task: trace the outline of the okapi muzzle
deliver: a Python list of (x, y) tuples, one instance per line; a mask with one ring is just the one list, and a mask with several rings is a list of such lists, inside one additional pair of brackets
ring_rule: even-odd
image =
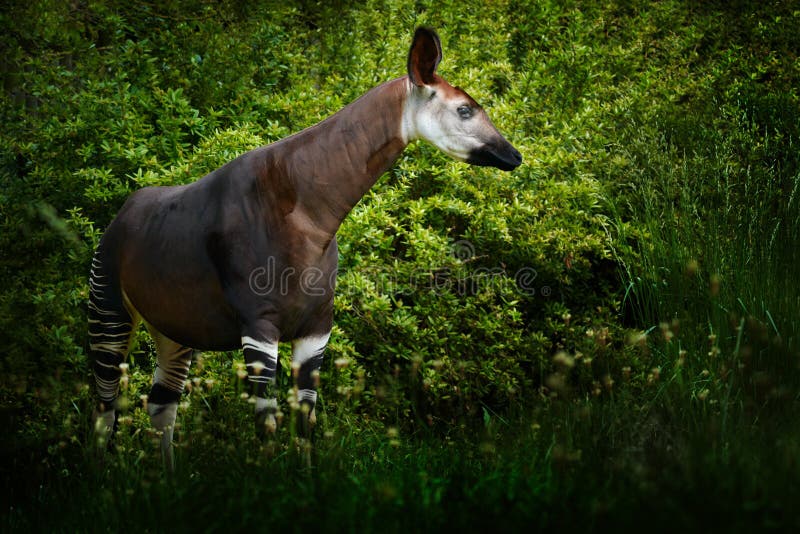
[(499, 135), (496, 138), (480, 147), (471, 151), (467, 160), (467, 163), (480, 166), (488, 166), (495, 167), (504, 171), (511, 171), (518, 167), (522, 162), (522, 155), (503, 137)]
[[(275, 143), (249, 151), (193, 183), (177, 186), (144, 188), (131, 195), (103, 235), (92, 262), (89, 305), (90, 352), (100, 401), (94, 417), (97, 434), (102, 442), (113, 432), (122, 368), (138, 325), (144, 320), (156, 346), (157, 366), (146, 407), (155, 428), (162, 432), (161, 446), (168, 469), (173, 465), (171, 445), (177, 410), (193, 354), (198, 350), (242, 350), (258, 434), (275, 432), (279, 408), (275, 388), (279, 341), (291, 341), (294, 402), (300, 406), (300, 433), (308, 435), (313, 424), (319, 372), (333, 324), (334, 285), (338, 263), (336, 232), (348, 213), (387, 169), (393, 165), (410, 141), (424, 139), (458, 160), (508, 171), (520, 165), (523, 157), (496, 129), (486, 113), (465, 91), (452, 86), (434, 72), (441, 60), (441, 43), (435, 31), (420, 27), (415, 33), (407, 61), (408, 74), (375, 87), (328, 119)], [(277, 290), (264, 282), (270, 272), (281, 274)], [(288, 273), (314, 273), (311, 282), (301, 276), (282, 276)]]

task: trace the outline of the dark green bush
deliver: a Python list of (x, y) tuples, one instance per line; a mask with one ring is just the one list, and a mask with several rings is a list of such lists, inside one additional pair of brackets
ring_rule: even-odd
[[(378, 83), (404, 73), (404, 61), (412, 25), (397, 11), (392, 28), (376, 26), (369, 12), (349, 9), (341, 19), (297, 8), (262, 5), (205, 7), (190, 14), (180, 2), (162, 7), (89, 4), (72, 11), (55, 5), (25, 31), (39, 40), (11, 34), (9, 64), (19, 75), (6, 81), (13, 97), (2, 109), (10, 128), (4, 134), (6, 183), (3, 193), (3, 250), (2, 268), (8, 281), (2, 294), (4, 370), (11, 376), (30, 375), (29, 388), (42, 385), (49, 373), (68, 371), (86, 380), (84, 310), (87, 264), (101, 232), (130, 193), (139, 187), (190, 182), (246, 151), (318, 121)], [(414, 146), (356, 209), (340, 231), (342, 264), (337, 303), (337, 325), (326, 368), (339, 357), (352, 359), (350, 391), (361, 375), (365, 390), (353, 407), (383, 416), (449, 418), (477, 412), (481, 404), (497, 408), (534, 397), (556, 349), (587, 350), (584, 329), (613, 320), (616, 273), (603, 265), (611, 261), (600, 184), (575, 168), (572, 145), (552, 156), (547, 142), (536, 144), (524, 125), (536, 108), (514, 109), (526, 79), (514, 75), (516, 59), (506, 43), (487, 32), (464, 32), (451, 25), (441, 28), (446, 50), (442, 73), (467, 88), (488, 107), (495, 120), (531, 161), (511, 177), (454, 163), (427, 146)], [(29, 8), (19, 4), (8, 17), (27, 16)], [(5, 398), (15, 398), (13, 378), (4, 389)], [(345, 31), (348, 24), (364, 30), (356, 34)], [(23, 308), (29, 321), (17, 321)]]

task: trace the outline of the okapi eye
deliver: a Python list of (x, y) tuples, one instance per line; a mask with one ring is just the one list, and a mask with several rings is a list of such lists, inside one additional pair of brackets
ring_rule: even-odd
[(468, 119), (472, 117), (473, 113), (472, 107), (465, 105), (462, 106), (458, 107), (457, 111), (459, 115), (462, 119)]

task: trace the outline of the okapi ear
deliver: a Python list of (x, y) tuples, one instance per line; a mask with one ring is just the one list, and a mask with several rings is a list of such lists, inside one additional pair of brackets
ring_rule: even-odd
[(410, 79), (414, 85), (419, 86), (428, 85), (434, 83), (435, 79), (434, 75), (437, 67), (442, 57), (441, 41), (435, 31), (429, 28), (421, 27), (416, 30), (409, 54), (407, 64), (408, 74)]

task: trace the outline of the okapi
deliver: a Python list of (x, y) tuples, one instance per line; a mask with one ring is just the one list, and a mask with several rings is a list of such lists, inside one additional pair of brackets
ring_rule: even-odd
[[(106, 438), (113, 431), (121, 370), (137, 326), (143, 319), (156, 344), (157, 367), (146, 407), (155, 428), (163, 432), (161, 447), (168, 467), (172, 468), (172, 440), (177, 408), (194, 350), (218, 351), (243, 349), (248, 379), (254, 398), (257, 431), (274, 430), (278, 404), (271, 387), (275, 380), (279, 340), (291, 341), (298, 402), (304, 405), (305, 428), (313, 424), (317, 394), (315, 380), (332, 327), (335, 277), (338, 261), (336, 233), (344, 218), (412, 140), (424, 139), (459, 161), (511, 171), (522, 163), (522, 156), (497, 130), (483, 109), (464, 91), (449, 84), (435, 72), (442, 56), (439, 37), (432, 29), (417, 28), (407, 58), (407, 75), (377, 86), (324, 121), (277, 142), (248, 152), (189, 185), (144, 188), (131, 195), (102, 237), (92, 263), (89, 306), (90, 349), (100, 404), (95, 413), (95, 429)], [(278, 274), (282, 283), (269, 283)]]

